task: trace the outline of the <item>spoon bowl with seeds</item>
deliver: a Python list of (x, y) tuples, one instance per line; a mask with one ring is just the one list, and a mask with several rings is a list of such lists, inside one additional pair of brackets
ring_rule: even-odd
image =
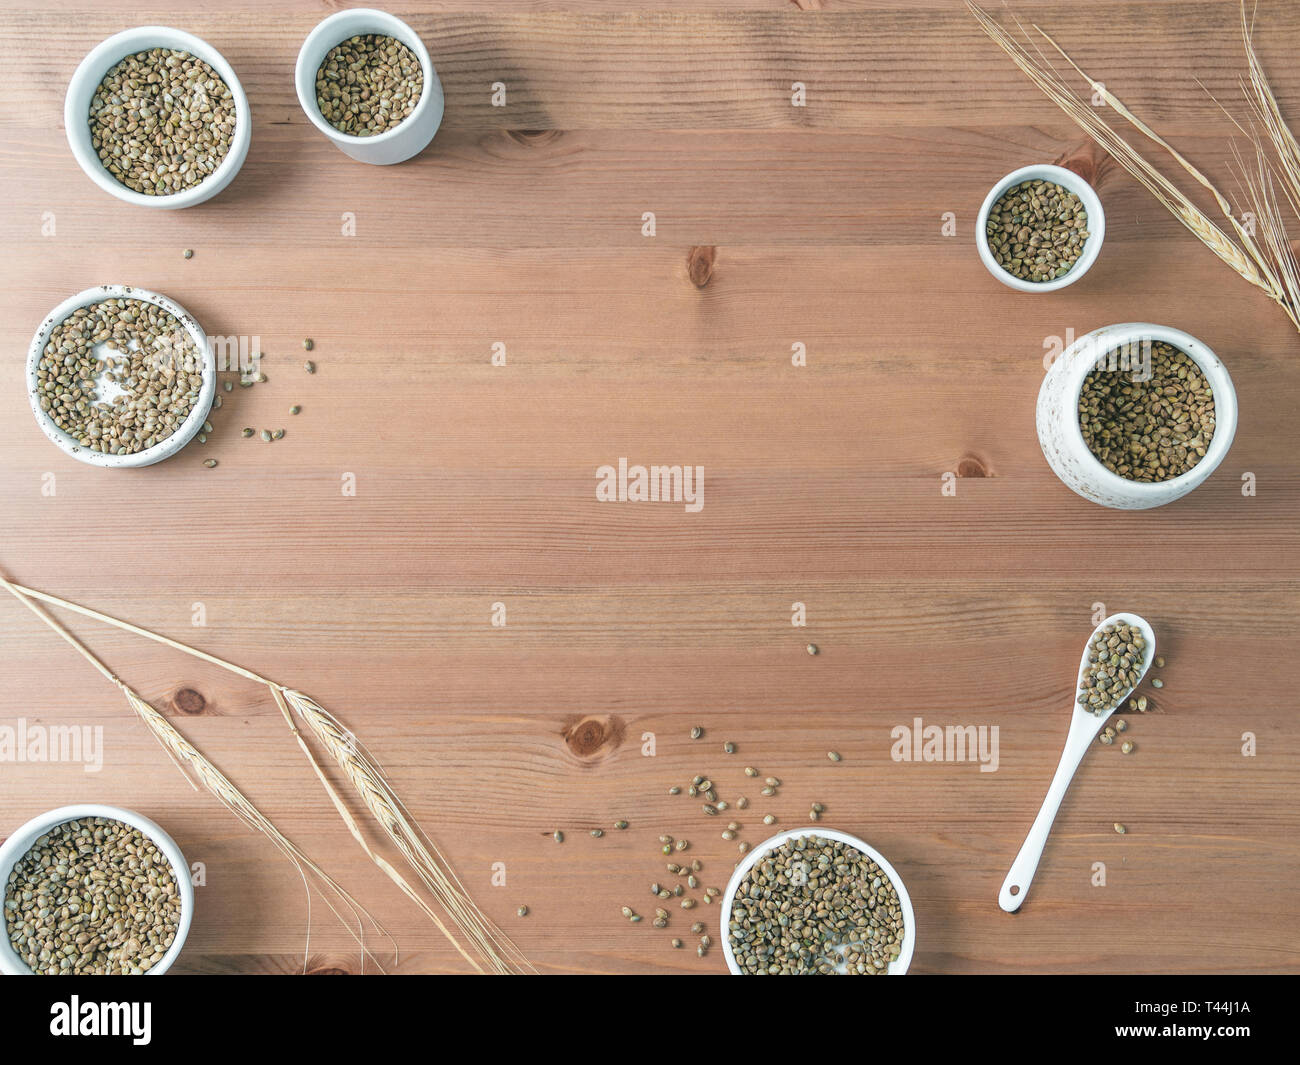
[(1082, 758), (1109, 718), (1141, 683), (1154, 658), (1156, 645), (1155, 634), (1147, 620), (1133, 613), (1116, 613), (1101, 622), (1090, 637), (1081, 660), (1069, 732), (1056, 772), (1035, 820), (1000, 889), (998, 900), (1003, 911), (1016, 912), (1022, 905), (1041, 858), (1056, 815)]

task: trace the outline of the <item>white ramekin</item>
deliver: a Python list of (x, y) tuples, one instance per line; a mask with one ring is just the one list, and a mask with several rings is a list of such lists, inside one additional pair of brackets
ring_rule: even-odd
[[(10, 835), (0, 847), (0, 891), (6, 886), (11, 870), (40, 837), (57, 826), (72, 820), (98, 818), (117, 820), (134, 827), (151, 840), (169, 862), (180, 894), (181, 906), (180, 920), (172, 944), (157, 965), (147, 971), (145, 975), (162, 975), (173, 965), (182, 949), (192, 922), (195, 896), (187, 862), (174, 840), (153, 821), (133, 811), (101, 804), (77, 804), (59, 808), (33, 818)], [(7, 975), (33, 975), (30, 969), (10, 946), (6, 922), (0, 937), (0, 973)]]
[(859, 838), (837, 830), (820, 828), (801, 828), (784, 831), (754, 846), (735, 868), (722, 899), (720, 936), (725, 958), (729, 971), (732, 975), (745, 975), (736, 961), (730, 942), (729, 927), (733, 901), (741, 882), (755, 864), (770, 851), (791, 839), (814, 836), (838, 841), (850, 846), (871, 858), (887, 876), (897, 892), (904, 919), (904, 942), (899, 958), (888, 965), (887, 975), (906, 975), (914, 953), (916, 936), (916, 920), (910, 897), (901, 878), (889, 862), (876, 850)]
[[(152, 465), (176, 454), (197, 434), (209, 416), (216, 390), (217, 378), (216, 359), (208, 337), (191, 314), (166, 296), (145, 289), (122, 285), (103, 285), (86, 290), (62, 302), (46, 317), (32, 339), (27, 359), (27, 382), (29, 402), (37, 421), (45, 435), (69, 456), (87, 464), (109, 468), (128, 468)], [(121, 456), (109, 455), (83, 447), (79, 440), (64, 432), (40, 406), (38, 386), (38, 366), (51, 331), (77, 309), (109, 298), (131, 298), (155, 305), (168, 312), (180, 321), (196, 345), (202, 361), (202, 384), (199, 397), (189, 415), (175, 433), (151, 447), (137, 453)]]
[[(310, 33), (300, 49), (295, 70), (295, 85), (301, 107), (311, 122), (347, 155), (361, 162), (379, 165), (400, 163), (419, 153), (431, 142), (441, 123), (444, 109), (443, 90), (427, 49), (419, 36), (405, 22), (383, 11), (362, 8), (341, 11), (322, 20)], [(397, 126), (375, 136), (363, 137), (342, 133), (324, 118), (317, 104), (315, 83), (317, 72), (329, 51), (349, 38), (369, 34), (390, 36), (406, 45), (421, 62), (424, 82), (420, 98), (411, 114)]]
[[(232, 67), (218, 51), (199, 38), (183, 31), (161, 26), (144, 26), (123, 31), (103, 41), (84, 58), (72, 77), (65, 99), (64, 114), (65, 128), (73, 155), (85, 173), (104, 190), (129, 203), (153, 208), (174, 209), (192, 206), (215, 196), (231, 182), (242, 166), (251, 143), (252, 119), (247, 97)], [(154, 48), (167, 48), (186, 52), (205, 62), (217, 72), (230, 90), (236, 109), (236, 124), (229, 152), (213, 173), (193, 187), (168, 195), (150, 196), (129, 189), (106, 170), (90, 143), (89, 110), (95, 92), (108, 70), (126, 56)]]
[[(1059, 166), (1042, 164), (1023, 167), (1007, 175), (990, 190), (980, 209), (976, 225), (977, 247), (982, 261), (991, 274), (1004, 284), (1019, 291), (1040, 293), (1055, 291), (1074, 283), (1089, 270), (1099, 255), (1105, 234), (1105, 216), (1100, 200), (1090, 184), (1073, 171)], [(989, 247), (986, 228), (992, 207), (1008, 189), (1024, 181), (1043, 180), (1058, 184), (1079, 197), (1087, 212), (1089, 236), (1078, 259), (1063, 277), (1043, 282), (1034, 282), (1016, 278), (998, 263)]]
[[(1115, 509), (1144, 509), (1160, 506), (1186, 495), (1209, 477), (1224, 458), (1235, 436), (1238, 414), (1236, 395), (1229, 373), (1214, 352), (1197, 339), (1177, 329), (1148, 323), (1128, 323), (1104, 327), (1081, 337), (1054, 361), (1041, 384), (1037, 405), (1036, 422), (1041, 448), (1051, 468), (1070, 489), (1092, 501)], [(1215, 430), (1205, 456), (1193, 469), (1168, 481), (1148, 483), (1129, 480), (1106, 469), (1086, 446), (1078, 420), (1078, 401), (1084, 381), (1098, 360), (1119, 346), (1147, 341), (1166, 343), (1186, 353), (1203, 372), (1215, 395)]]

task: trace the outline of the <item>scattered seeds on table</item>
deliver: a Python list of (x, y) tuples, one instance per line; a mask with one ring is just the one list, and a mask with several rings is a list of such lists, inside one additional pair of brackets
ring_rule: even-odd
[(696, 900), (692, 898), (683, 898), (680, 903), (681, 909), (692, 909), (697, 905)]
[(758, 773), (757, 769), (751, 766), (745, 767), (744, 772), (747, 777), (756, 777)]
[(1154, 660), (1154, 665), (1158, 668), (1164, 668), (1165, 664), (1165, 660), (1163, 656), (1157, 656)]
[(806, 646), (807, 653), (811, 656), (815, 656), (819, 653), (819, 649), (817, 645), (810, 643)]
[(711, 816), (715, 816), (719, 813), (715, 806), (708, 804), (703, 804), (702, 808), (704, 813)]
[(1146, 712), (1149, 704), (1146, 696), (1140, 696), (1137, 701), (1137, 708), (1139, 712), (1144, 713)]
[(763, 823), (770, 826), (775, 823), (777, 819), (775, 815), (769, 813), (763, 816)]
[(696, 921), (691, 926), (691, 932), (698, 935), (704, 932), (706, 926), (701, 922)]
[(1135, 748), (1133, 741), (1124, 741), (1121, 746), (1121, 750), (1123, 754), (1129, 754), (1133, 752)]
[(830, 761), (837, 763), (841, 761), (841, 755), (836, 751), (832, 750), (827, 753), (827, 756)]
[(193, 258), (194, 253), (193, 249), (186, 248), (183, 253), (184, 258), (188, 260), (189, 259)]
[(677, 839), (673, 845), (676, 851), (684, 851), (690, 847), (690, 841), (685, 839)]
[(250, 427), (245, 427), (242, 431), (242, 436), (245, 438), (250, 438), (255, 434), (256, 430)]
[(1164, 684), (1162, 679), (1158, 677), (1152, 679), (1151, 683), (1153, 688), (1159, 689), (1163, 688)]
[(628, 828), (628, 822), (625, 820), (619, 820), (614, 823), (614, 828), (618, 830), (624, 830)]
[(1215, 403), (1213, 391), (1198, 365), (1185, 353), (1163, 342), (1148, 343), (1151, 374), (1146, 379), (1145, 355), (1141, 375), (1130, 369), (1137, 360), (1123, 355), (1130, 349), (1104, 356), (1085, 379), (1078, 399), (1078, 419), (1083, 438), (1091, 452), (1109, 471), (1134, 482), (1163, 482), (1188, 472), (1203, 460), (1215, 432)]
[(736, 804), (738, 808), (742, 810), (747, 809), (749, 805), (749, 799), (743, 796), (738, 798)]
[(223, 382), (223, 388), (225, 392), (229, 393), (233, 391), (233, 383), (227, 380), (228, 381)]
[(108, 173), (130, 190), (148, 196), (171, 195), (197, 186), (220, 166), (230, 149), (237, 122), (235, 100), (228, 86), (209, 64), (186, 52), (165, 48), (156, 48), (127, 55), (109, 69), (92, 95), (88, 112), (91, 146)]
[(1001, 267), (1014, 277), (1031, 282), (1047, 282), (1066, 275), (1081, 255), (1089, 235), (1086, 209), (1078, 196), (1057, 183), (1043, 180), (1029, 180), (1013, 186), (1000, 196), (988, 213), (985, 232), (990, 251)]
[(562, 830), (557, 829), (553, 834), (554, 841), (558, 844), (564, 842), (564, 834)]
[(1125, 719), (1120, 718), (1116, 720), (1114, 728), (1118, 732), (1123, 732), (1127, 730), (1128, 724)]
[(673, 938), (671, 941), (672, 946), (677, 949), (680, 949), (683, 945), (682, 939), (677, 938)]
[(208, 468), (214, 468), (218, 466), (218, 460), (214, 459), (208, 459), (204, 461), (203, 465)]
[(261, 439), (266, 442), (270, 442), (272, 439), (272, 435), (270, 430), (263, 429), (261, 433)]
[(529, 908), (525, 905), (521, 905), (517, 910), (517, 916), (522, 918), (527, 916), (529, 912)]
[(1113, 827), (1114, 827), (1114, 831), (1118, 834), (1126, 834), (1127, 830), (1126, 826), (1122, 823), (1116, 822)]
[(668, 794), (675, 796), (681, 794), (681, 788), (678, 786), (671, 786), (668, 790)]
[(206, 444), (207, 440), (207, 435), (199, 434), (196, 438), (199, 444)]
[(309, 351), (313, 350), (314, 346), (314, 341), (310, 338), (305, 338), (302, 342), (303, 349)]
[(297, 416), (301, 411), (301, 407), (298, 405), (294, 405), (289, 408), (289, 413), (293, 416)]
[(316, 74), (315, 85), (317, 104), (325, 121), (343, 133), (359, 137), (373, 136), (395, 128), (412, 113), (423, 92), (424, 74), (419, 58), (402, 42), (390, 36), (378, 34), (352, 36), (327, 52)]
[(725, 754), (734, 754), (736, 750), (736, 745), (731, 742), (725, 742), (723, 748)]
[(691, 727), (690, 734), (690, 738), (693, 740), (697, 740), (703, 737), (703, 730), (700, 726)]
[(596, 828), (591, 830), (590, 831), (590, 835), (595, 838), (603, 837), (604, 833), (603, 829)]
[(304, 364), (304, 369), (309, 374), (314, 374), (316, 371), (315, 363), (311, 361), (306, 361)]

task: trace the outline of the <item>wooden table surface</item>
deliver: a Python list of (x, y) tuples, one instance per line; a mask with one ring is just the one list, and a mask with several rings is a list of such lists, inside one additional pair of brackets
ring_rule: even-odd
[[(1297, 971), (1298, 686), (1298, 340), (1280, 311), (1220, 264), (1028, 85), (955, 0), (658, 0), (655, 9), (613, 13), (600, 0), (403, 2), (394, 7), (426, 40), (446, 91), (446, 120), (431, 147), (405, 166), (373, 169), (346, 159), (304, 120), (291, 84), (298, 44), (334, 3), (140, 0), (132, 18), (187, 28), (219, 48), (240, 74), (256, 117), (250, 156), (233, 185), (211, 203), (177, 213), (133, 209), (95, 188), (71, 159), (62, 124), (63, 89), (84, 52), (127, 24), (112, 4), (3, 2), (0, 6), (0, 239), (0, 569), (18, 580), (170, 633), (312, 694), (358, 731), (481, 903), (543, 972), (723, 972), (722, 951), (672, 950), (668, 932), (622, 920), (620, 905), (652, 910), (660, 832), (691, 839), (709, 882), (724, 886), (736, 853), (695, 804), (666, 790), (704, 772), (732, 797), (745, 793), (745, 764), (785, 780), (779, 798), (751, 805), (744, 837), (760, 841), (764, 811), (793, 826), (820, 799), (829, 825), (864, 836), (896, 865), (916, 905), (916, 972)], [(291, 866), (180, 775), (112, 687), (12, 600), (0, 603), (0, 727), (102, 726), (102, 764), (0, 762), (0, 836), (47, 808), (87, 800), (126, 805), (162, 822), (204, 874), (183, 971), (298, 972), (359, 968), (349, 937), (317, 903), (308, 946), (305, 890)], [(109, 280), (171, 294), (213, 334), (260, 336), (269, 383), (228, 395), (210, 441), (148, 470), (98, 471), (61, 455), (34, 425), (21, 382), (31, 332), (65, 296)], [(1042, 460), (1033, 403), (1053, 339), (1132, 319), (1172, 324), (1202, 338), (1226, 360), (1240, 396), (1241, 426), (1225, 464), (1193, 496), (1161, 510), (1121, 514), (1076, 498)], [(73, 627), (391, 929), (402, 951), (396, 972), (464, 971), (461, 959), (356, 847), (263, 691), (163, 648), (78, 619)], [(1231, 101), (1243, 67), (1236, 0), (1013, 1), (1226, 186), (1231, 127), (1197, 83)], [(1028, 901), (1017, 916), (999, 911), (996, 893), (1045, 791), (1065, 735), (1075, 666), (1097, 609), (1148, 616), (1169, 662), (1151, 713), (1131, 721), (1135, 753), (1093, 749), (1067, 798)], [(1085, 280), (1047, 299), (1013, 293), (986, 274), (973, 248), (973, 218), (990, 183), (1021, 164), (1067, 160), (1096, 184), (1108, 214), (1106, 249)], [(598, 502), (596, 468), (619, 461), (704, 466), (705, 507)], [(998, 729), (999, 764), (895, 761), (893, 730), (923, 724)], [(1263, 0), (1258, 43), (1286, 113), (1300, 121), (1300, 7)], [(241, 439), (243, 425), (289, 429), (282, 442)], [(315, 338), (316, 376), (303, 373), (302, 337)]]

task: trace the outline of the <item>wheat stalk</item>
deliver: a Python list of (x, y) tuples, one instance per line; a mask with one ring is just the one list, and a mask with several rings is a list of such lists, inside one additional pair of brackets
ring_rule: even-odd
[[(121, 679), (63, 625), (0, 573), (0, 583), (11, 592), (41, 620), (75, 649), (125, 696), (128, 703), (193, 787), (202, 786), (248, 827), (266, 836), (276, 848), (296, 869), (308, 890), (308, 935), (304, 953), (305, 960), (310, 948), (310, 899), (313, 886), (331, 910), (358, 943), (362, 952), (362, 963), (368, 956), (383, 968), (364, 943), (364, 922), (369, 921), (383, 936), (388, 934), (366, 909), (273, 824), (222, 772), (184, 737), (168, 719)], [(357, 928), (340, 911), (334, 899), (348, 911)]]
[[(1265, 227), (1262, 246), (1232, 211), (1231, 205), (1208, 177), (1136, 115), (1104, 85), (1090, 77), (1045, 31), (1033, 26), (1043, 39), (1127, 122), (1170, 155), (1185, 173), (1212, 196), (1232, 231), (1231, 237), (1067, 85), (1040, 51), (1036, 56), (972, 0), (966, 5), (986, 33), (1040, 90), (1097, 142), (1191, 232), (1240, 276), (1269, 295), (1300, 331), (1300, 305), (1294, 257), (1278, 254), (1277, 235), (1286, 233), (1272, 197), (1260, 194), (1258, 203), (1270, 209), (1267, 214), (1257, 213)], [(1243, 6), (1243, 25), (1251, 67), (1251, 75), (1261, 106), (1267, 108), (1282, 131), (1287, 130), (1252, 46)], [(1288, 130), (1285, 135), (1294, 149), (1295, 175), (1300, 178), (1300, 152)], [(1281, 134), (1270, 127), (1270, 135), (1276, 145)]]
[[(351, 731), (306, 694), (268, 679), (235, 664), (162, 635), (61, 598), (19, 585), (8, 585), (16, 595), (55, 605), (173, 648), (268, 687), (289, 728), (351, 834), (372, 861), (429, 917), (462, 957), (480, 974), (484, 964), (499, 975), (534, 971), (517, 947), (477, 906), (441, 851), (416, 823), (379, 766)], [(349, 808), (317, 760), (295, 722), (301, 723), (345, 774), (359, 798), (415, 872), (419, 880), (479, 954), (483, 964), (471, 955), (407, 878), (372, 849)]]

